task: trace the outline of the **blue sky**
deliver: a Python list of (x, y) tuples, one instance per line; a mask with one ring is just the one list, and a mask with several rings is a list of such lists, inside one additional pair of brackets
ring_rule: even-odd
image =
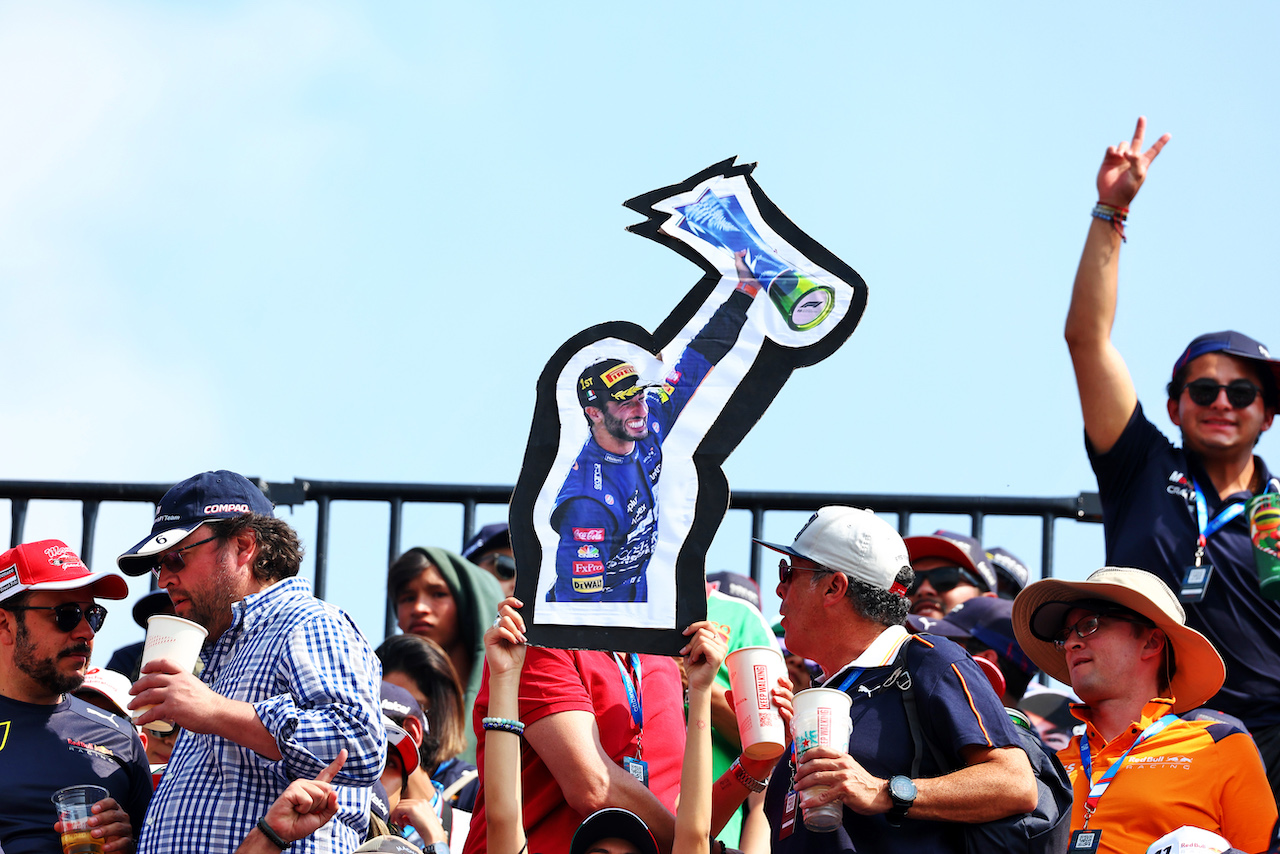
[[(735, 489), (1066, 496), (1096, 486), (1082, 448), (1079, 408), (1061, 329), (1104, 146), (1128, 137), (1139, 113), (1172, 138), (1132, 211), (1115, 335), (1143, 399), (1167, 430), (1161, 396), (1173, 358), (1199, 332), (1234, 327), (1276, 346), (1274, 247), (1276, 38), (1280, 9), (1271, 4), (980, 4), (597, 4), (269, 2), (199, 3), (0, 2), (0, 287), (6, 317), (0, 478), (173, 482), (208, 468), (229, 468), (265, 478), (513, 484), (519, 471), (540, 367), (563, 340), (591, 324), (622, 318), (654, 329), (699, 277), (693, 264), (623, 229), (637, 219), (621, 202), (733, 155), (760, 164), (754, 176), (785, 213), (862, 274), (871, 294), (861, 325), (836, 356), (797, 373), (725, 467)], [(386, 547), (384, 508), (337, 508), (331, 593), (379, 640)], [(104, 507), (93, 564), (105, 564), (149, 529), (147, 508)], [(1103, 562), (1098, 528), (1060, 522), (1058, 572), (1079, 577)], [(25, 536), (79, 540), (78, 509), (51, 503), (33, 508)], [(458, 546), (456, 511), (412, 513), (404, 542)], [(1035, 524), (988, 520), (986, 538), (1039, 563)], [(746, 521), (729, 520), (708, 559), (711, 568), (746, 566)], [(98, 648), (141, 637), (118, 605)], [(779, 514), (767, 534), (786, 541), (803, 519)], [(915, 533), (964, 522), (918, 518)], [(1276, 460), (1276, 437), (1268, 434), (1258, 450)], [(314, 513), (292, 517), (309, 538)]]

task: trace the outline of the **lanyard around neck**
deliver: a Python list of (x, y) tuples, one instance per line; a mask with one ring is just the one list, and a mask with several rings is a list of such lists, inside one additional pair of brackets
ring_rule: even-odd
[(1146, 728), (1130, 746), (1103, 774), (1096, 783), (1092, 782), (1091, 752), (1087, 732), (1080, 736), (1080, 749), (1082, 769), (1090, 783), (1090, 789), (1085, 805), (1085, 826), (1087, 830), (1088, 820), (1096, 809), (1101, 797), (1119, 772), (1123, 764), (1132, 751), (1140, 744), (1157, 734), (1167, 726), (1179, 718), (1171, 713), (1155, 721)]
[(638, 655), (634, 653), (629, 654), (631, 667), (635, 674), (634, 681), (624, 665), (622, 654), (614, 652), (614, 660), (620, 674), (626, 691), (631, 715), (637, 730), (641, 730), (643, 725), (642, 696), (640, 692), (641, 675), (641, 663)]
[(1225, 507), (1211, 520), (1208, 517), (1207, 503), (1203, 491), (1199, 486), (1197, 481), (1193, 477), (1192, 482), (1194, 493), (1197, 523), (1199, 532), (1198, 548), (1202, 550), (1206, 547), (1208, 537), (1215, 533), (1231, 521), (1242, 514), (1245, 509), (1244, 502), (1234, 502)]

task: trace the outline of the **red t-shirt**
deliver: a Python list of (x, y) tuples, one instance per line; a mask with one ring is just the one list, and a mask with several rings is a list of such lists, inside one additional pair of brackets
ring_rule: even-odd
[[(623, 758), (636, 755), (637, 735), (616, 657), (600, 651), (529, 648), (521, 678), (519, 704), (521, 721), (527, 725), (553, 714), (568, 711), (589, 711), (595, 716), (603, 749), (621, 768)], [(674, 659), (641, 654), (643, 725), (642, 759), (648, 764), (650, 790), (673, 813), (678, 792), (685, 739), (682, 683)], [(522, 755), (523, 816), (531, 854), (556, 854), (567, 851), (574, 832), (586, 817), (571, 808), (545, 763), (526, 744)], [(482, 773), (471, 826), (463, 854), (485, 854), (487, 849), (484, 775), (485, 732), (480, 722), (489, 712), (489, 673), (486, 665), (473, 713), (473, 724), (478, 737), (477, 760)]]

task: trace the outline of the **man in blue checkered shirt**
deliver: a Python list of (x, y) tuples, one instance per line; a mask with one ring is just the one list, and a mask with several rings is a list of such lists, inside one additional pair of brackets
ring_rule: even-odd
[(159, 504), (151, 534), (117, 560), (120, 569), (131, 576), (153, 571), (173, 601), (176, 614), (208, 629), (199, 679), (164, 658), (147, 664), (133, 690), (132, 710), (150, 707), (136, 722), (170, 721), (183, 728), (149, 809), (138, 841), (138, 854), (233, 852), (291, 780), (314, 777), (346, 747), (349, 757), (333, 781), (339, 795), (337, 817), (314, 834), (291, 845), (292, 852), (351, 852), (362, 842), (367, 830), (370, 788), (378, 778), (386, 754), (379, 695), (381, 668), (369, 643), (346, 613), (313, 597), (307, 581), (296, 578), (302, 555), (295, 531), (275, 516), (272, 505), (255, 485), (235, 472), (203, 472), (171, 488)]

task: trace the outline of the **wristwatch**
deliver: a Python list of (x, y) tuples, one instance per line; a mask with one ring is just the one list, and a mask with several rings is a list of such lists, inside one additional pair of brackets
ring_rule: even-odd
[(422, 850), (425, 854), (450, 854), (450, 850), (446, 842), (434, 842), (425, 846)]
[(895, 775), (888, 780), (888, 792), (893, 803), (893, 807), (886, 813), (886, 818), (891, 827), (899, 827), (913, 803), (917, 795), (917, 787), (911, 779), (902, 775)]

